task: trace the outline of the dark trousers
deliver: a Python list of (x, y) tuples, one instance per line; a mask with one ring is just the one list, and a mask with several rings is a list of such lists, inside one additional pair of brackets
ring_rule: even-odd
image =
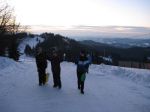
[(61, 89), (61, 83), (60, 70), (56, 69), (58, 70), (52, 70), (53, 74), (53, 80), (55, 88), (57, 86), (59, 86)]
[(39, 85), (43, 85), (42, 84), (44, 85), (46, 80), (46, 68), (38, 68), (39, 81)]
[(83, 73), (78, 71), (77, 72), (77, 77), (78, 89), (80, 89), (82, 93), (84, 90), (84, 81), (81, 81), (81, 77)]

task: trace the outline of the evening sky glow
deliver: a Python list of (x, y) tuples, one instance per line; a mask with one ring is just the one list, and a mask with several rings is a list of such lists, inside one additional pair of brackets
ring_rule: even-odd
[(21, 23), (23, 25), (37, 25), (48, 26), (52, 26), (56, 28), (56, 26), (60, 26), (59, 27), (58, 31), (61, 28), (66, 30), (70, 29), (74, 26), (93, 26), (91, 27), (98, 26), (102, 26), (100, 27), (109, 26), (120, 26), (115, 28), (115, 30), (120, 31), (126, 31), (131, 29), (134, 27), (145, 27), (149, 28), (150, 26), (150, 13), (149, 15), (150, 7), (150, 0), (7, 0), (14, 8), (16, 16), (17, 21)]

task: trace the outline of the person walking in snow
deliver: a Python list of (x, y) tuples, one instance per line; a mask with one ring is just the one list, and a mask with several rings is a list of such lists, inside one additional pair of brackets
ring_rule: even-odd
[(44, 85), (45, 85), (46, 75), (47, 62), (46, 53), (44, 53), (42, 48), (40, 47), (38, 47), (36, 55), (35, 59), (36, 57), (36, 62), (37, 68), (39, 79), (39, 86)]
[(60, 90), (62, 86), (61, 83), (61, 79), (60, 75), (61, 69), (60, 64), (63, 60), (56, 50), (54, 50), (51, 59), (50, 57), (51, 64), (51, 68), (53, 76), (53, 80), (54, 84), (53, 86), (54, 88), (58, 87)]
[(78, 61), (76, 62), (77, 66), (77, 77), (78, 89), (80, 90), (81, 94), (84, 94), (84, 84), (85, 80), (88, 67), (90, 63), (86, 55), (85, 51), (81, 51), (79, 57)]

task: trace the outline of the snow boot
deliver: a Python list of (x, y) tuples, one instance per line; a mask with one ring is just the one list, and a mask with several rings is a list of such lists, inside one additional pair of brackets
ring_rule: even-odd
[(81, 90), (81, 94), (84, 94), (84, 92), (85, 91)]

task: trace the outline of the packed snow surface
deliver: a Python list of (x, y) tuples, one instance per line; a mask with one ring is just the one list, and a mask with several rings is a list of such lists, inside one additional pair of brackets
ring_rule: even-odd
[(61, 63), (61, 69), (62, 89), (53, 88), (53, 80), (51, 71), (50, 62), (47, 70), (50, 74), (49, 81), (47, 85), (43, 86), (38, 86), (38, 77), (36, 65), (35, 60), (31, 58), (31, 59), (27, 58), (21, 62), (16, 62), (8, 58), (0, 57), (0, 112), (150, 112), (150, 70), (137, 69), (129, 68), (124, 68), (112, 66), (104, 65), (103, 64), (99, 65), (91, 65), (89, 69), (89, 73), (87, 75), (85, 83), (85, 94), (83, 95), (79, 93), (81, 92), (77, 89), (76, 66), (74, 63), (70, 63), (66, 62)]

